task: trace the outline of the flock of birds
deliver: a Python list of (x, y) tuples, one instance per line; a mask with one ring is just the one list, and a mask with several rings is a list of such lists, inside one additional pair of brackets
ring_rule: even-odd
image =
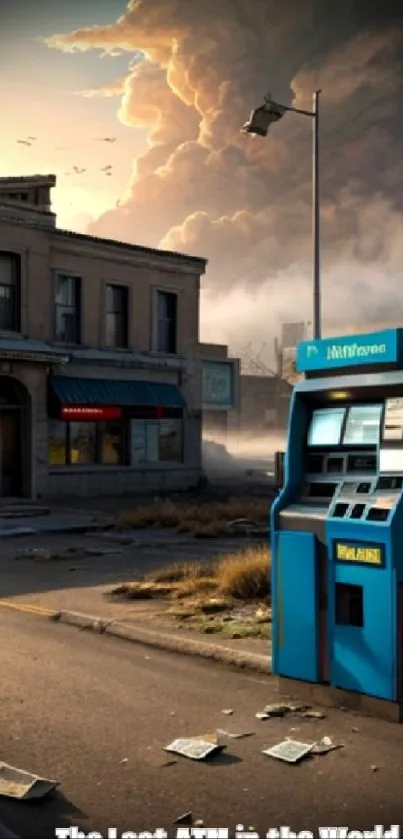
[[(29, 136), (23, 139), (17, 139), (16, 143), (23, 147), (31, 147), (36, 141), (38, 137)], [(72, 174), (77, 175), (81, 175), (87, 171), (86, 168), (82, 168), (77, 166), (72, 166), (72, 172), (66, 172), (64, 176), (69, 176)], [(99, 170), (106, 176), (111, 177), (113, 172), (113, 165), (106, 165)], [(95, 138), (95, 141), (107, 143), (115, 143), (117, 138), (113, 137), (101, 137), (99, 138)], [(67, 149), (58, 147), (54, 151), (66, 151)]]

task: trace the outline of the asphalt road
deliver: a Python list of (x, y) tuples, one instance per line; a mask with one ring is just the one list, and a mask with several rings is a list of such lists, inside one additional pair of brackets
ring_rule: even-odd
[[(317, 829), (318, 825), (347, 825), (352, 829), (367, 829), (378, 823), (388, 825), (402, 821), (403, 727), (332, 711), (322, 721), (296, 717), (260, 722), (254, 716), (267, 703), (276, 699), (275, 680), (234, 672), (220, 665), (162, 653), (51, 623), (31, 615), (0, 609), (0, 628), (2, 643), (0, 650), (1, 698), (0, 757), (10, 764), (61, 782), (59, 794), (37, 803), (0, 803), (0, 819), (24, 839), (53, 838), (55, 827), (79, 826), (82, 831), (98, 830), (106, 835), (108, 826), (137, 831), (165, 827), (173, 837), (171, 821), (187, 810), (207, 826), (234, 828), (236, 824), (253, 825), (263, 836), (269, 828), (288, 824), (294, 829)], [(214, 731), (218, 727), (241, 731), (254, 731), (254, 736), (229, 742), (227, 754), (208, 763), (197, 763), (181, 758), (169, 766), (163, 747), (175, 738)], [(292, 767), (262, 755), (260, 751), (290, 735), (309, 743), (327, 734), (344, 743), (344, 748)], [(222, 709), (234, 709), (233, 716), (224, 716)]]

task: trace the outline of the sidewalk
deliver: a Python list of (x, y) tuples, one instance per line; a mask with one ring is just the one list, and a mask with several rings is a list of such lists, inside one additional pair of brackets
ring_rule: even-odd
[(26, 515), (0, 515), (0, 539), (38, 534), (65, 533), (83, 533), (89, 531), (103, 530), (108, 526), (109, 520), (105, 517), (101, 520), (95, 513), (72, 510), (65, 511), (57, 510), (51, 510), (45, 513)]
[(132, 534), (137, 540), (133, 543), (126, 532), (128, 544), (122, 544), (122, 534), (93, 534), (88, 537), (68, 535), (40, 535), (4, 541), (1, 552), (0, 573), (0, 606), (5, 609), (18, 609), (45, 617), (53, 613), (72, 612), (88, 618), (83, 622), (87, 626), (95, 621), (129, 626), (132, 640), (138, 640), (153, 646), (161, 645), (161, 639), (166, 638), (167, 648), (185, 652), (198, 645), (205, 650), (222, 648), (238, 656), (255, 656), (266, 661), (268, 669), (271, 652), (269, 641), (257, 638), (231, 638), (225, 633), (209, 634), (192, 630), (165, 613), (167, 603), (158, 600), (127, 601), (109, 597), (111, 590), (120, 583), (139, 578), (149, 572), (174, 562), (195, 559), (207, 561), (213, 555), (239, 546), (239, 541), (222, 544), (222, 540), (196, 541), (173, 533), (153, 531), (138, 531)]

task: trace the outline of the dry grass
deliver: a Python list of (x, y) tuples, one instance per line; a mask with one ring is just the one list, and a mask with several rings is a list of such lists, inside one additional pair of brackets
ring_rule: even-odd
[(213, 596), (222, 596), (236, 600), (248, 601), (263, 600), (268, 601), (270, 597), (270, 549), (260, 546), (222, 556), (210, 561), (200, 562), (175, 563), (156, 572), (150, 573), (144, 583), (129, 583), (118, 586), (111, 593), (116, 596), (122, 596), (130, 598), (141, 598), (139, 591), (143, 592), (144, 597), (169, 597), (183, 600), (187, 598), (197, 599), (200, 606)]
[(219, 560), (217, 570), (217, 587), (220, 592), (241, 600), (252, 600), (270, 597), (270, 556), (269, 549), (264, 547), (257, 547), (224, 556)]
[(191, 533), (208, 537), (226, 533), (228, 523), (239, 518), (246, 518), (252, 520), (258, 524), (267, 523), (269, 512), (269, 500), (265, 498), (235, 498), (225, 502), (213, 502), (201, 504), (178, 504), (168, 501), (146, 506), (141, 506), (133, 510), (125, 511), (120, 517), (118, 523), (120, 527), (135, 528), (143, 528), (147, 527), (173, 529), (181, 533)]
[(270, 587), (270, 572), (271, 556), (268, 548), (258, 546), (206, 561), (178, 562), (157, 572), (150, 573), (143, 581), (123, 584), (112, 590), (111, 594), (130, 600), (156, 600), (161, 610), (161, 602), (165, 600), (164, 613), (181, 625), (205, 633), (222, 633), (233, 638), (259, 637), (268, 638), (271, 632)]

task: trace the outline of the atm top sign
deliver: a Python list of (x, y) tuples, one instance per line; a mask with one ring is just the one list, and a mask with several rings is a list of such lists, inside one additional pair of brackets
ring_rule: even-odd
[(397, 329), (390, 329), (375, 333), (334, 337), (326, 339), (301, 342), (297, 348), (296, 370), (300, 373), (331, 370), (343, 368), (389, 364), (395, 364), (399, 361), (403, 330)]

